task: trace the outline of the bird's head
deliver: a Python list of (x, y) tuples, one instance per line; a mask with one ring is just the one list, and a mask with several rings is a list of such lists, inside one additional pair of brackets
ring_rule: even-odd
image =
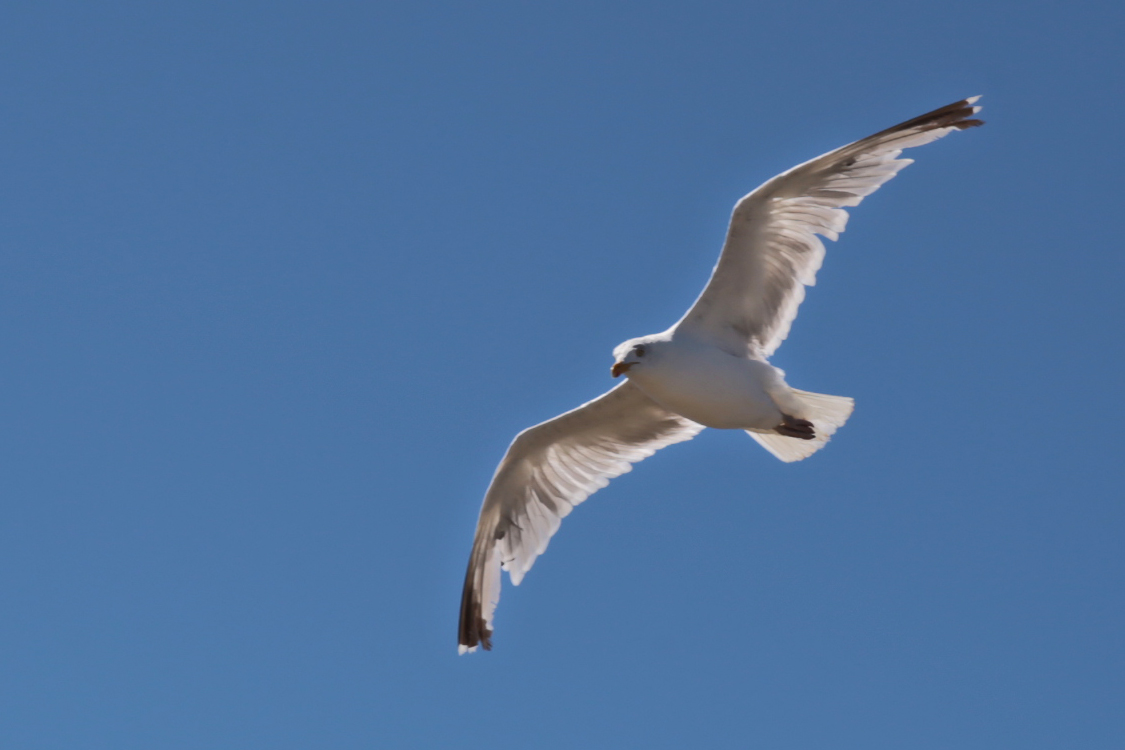
[(614, 378), (626, 373), (632, 368), (637, 366), (646, 361), (646, 357), (651, 360), (654, 348), (658, 346), (659, 342), (650, 337), (627, 340), (615, 348), (614, 353), (615, 361), (611, 369), (611, 373)]

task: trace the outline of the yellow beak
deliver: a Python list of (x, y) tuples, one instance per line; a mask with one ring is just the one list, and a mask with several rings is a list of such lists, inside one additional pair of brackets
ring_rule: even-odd
[(612, 377), (616, 378), (628, 371), (635, 363), (617, 362), (612, 366), (611, 371)]

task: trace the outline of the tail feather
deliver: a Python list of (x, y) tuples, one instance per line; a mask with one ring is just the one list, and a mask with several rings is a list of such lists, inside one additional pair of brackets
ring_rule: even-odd
[(795, 462), (808, 457), (824, 446), (839, 427), (843, 426), (855, 408), (853, 398), (820, 394), (793, 389), (791, 393), (802, 405), (803, 413), (795, 416), (811, 421), (814, 425), (815, 437), (809, 440), (781, 435), (773, 432), (768, 433), (747, 431), (756, 441), (777, 458), (785, 462)]

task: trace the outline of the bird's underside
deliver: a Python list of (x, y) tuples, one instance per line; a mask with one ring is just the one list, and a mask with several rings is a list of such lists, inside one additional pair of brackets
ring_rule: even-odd
[(721, 256), (705, 289), (683, 318), (666, 332), (627, 341), (615, 349), (613, 375), (629, 378), (592, 402), (519, 433), (498, 466), (481, 509), (463, 589), (459, 633), (459, 652), (491, 647), (493, 613), (499, 598), (502, 568), (517, 586), (572, 508), (660, 448), (690, 439), (706, 426), (744, 429), (760, 444), (782, 461), (799, 461), (820, 449), (852, 413), (852, 399), (791, 389), (767, 360), (785, 338), (807, 287), (813, 284), (825, 252), (820, 237), (836, 240), (849, 218), (845, 208), (855, 206), (912, 161), (898, 158), (903, 149), (923, 145), (954, 131), (978, 126), (976, 97), (959, 101), (817, 157), (769, 180), (736, 203)]

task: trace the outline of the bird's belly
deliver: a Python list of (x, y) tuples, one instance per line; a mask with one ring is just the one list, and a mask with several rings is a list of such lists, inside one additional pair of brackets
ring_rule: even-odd
[(645, 372), (630, 373), (630, 378), (647, 394), (665, 408), (691, 420), (709, 427), (721, 429), (771, 429), (780, 423), (782, 414), (764, 388), (762, 373), (756, 370), (761, 363), (736, 360), (727, 366), (703, 368), (689, 367), (682, 368), (665, 367)]

